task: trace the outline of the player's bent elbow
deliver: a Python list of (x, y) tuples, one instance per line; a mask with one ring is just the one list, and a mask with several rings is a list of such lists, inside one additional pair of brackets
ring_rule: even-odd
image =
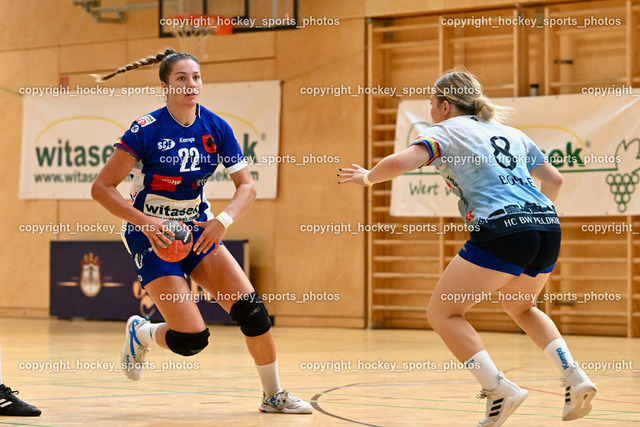
[(554, 183), (559, 189), (563, 184), (564, 180), (561, 174), (558, 172), (556, 176), (554, 178)]
[(90, 193), (93, 200), (99, 201), (100, 197), (103, 193), (103, 187), (101, 183), (97, 180), (95, 181), (94, 181), (91, 187), (91, 191)]
[(546, 186), (560, 188), (563, 183), (563, 178), (560, 172), (553, 166), (547, 162), (544, 163), (535, 168), (530, 171), (531, 176), (540, 179), (542, 183)]
[(257, 191), (256, 186), (254, 182), (251, 182), (250, 187), (250, 193), (252, 201), (256, 199), (257, 195)]
[(549, 174), (543, 181), (544, 183), (550, 187), (556, 188), (558, 191), (563, 184), (563, 178), (561, 174), (556, 170), (554, 170), (553, 173)]

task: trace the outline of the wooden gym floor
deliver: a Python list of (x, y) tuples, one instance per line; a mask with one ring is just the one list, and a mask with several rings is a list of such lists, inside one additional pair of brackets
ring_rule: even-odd
[[(484, 402), (476, 399), (479, 388), (470, 374), (451, 365), (452, 357), (437, 335), (430, 331), (400, 330), (367, 330), (275, 327), (274, 332), (277, 341), (281, 384), (301, 398), (313, 401), (314, 415), (261, 414), (257, 409), (260, 402), (261, 389), (258, 377), (239, 330), (235, 327), (210, 325), (213, 334), (209, 347), (196, 357), (184, 358), (155, 347), (148, 356), (155, 369), (147, 370), (139, 382), (128, 381), (117, 369), (125, 322), (72, 321), (1, 318), (0, 323), (0, 340), (3, 379), (8, 386), (20, 391), (19, 397), (39, 407), (44, 413), (38, 418), (0, 417), (0, 425), (68, 426), (77, 425), (106, 426), (196, 425), (209, 426), (332, 426), (337, 425), (414, 426), (474, 425), (484, 415)], [(571, 426), (632, 425), (640, 423), (640, 340), (623, 338), (566, 336), (574, 356), (578, 361), (602, 364), (607, 370), (586, 370), (599, 389), (591, 414)], [(543, 353), (523, 334), (482, 333), (487, 347), (497, 365), (510, 379), (529, 390), (529, 397), (505, 425), (518, 426), (545, 426), (568, 425), (561, 421), (563, 394), (557, 373)], [(313, 362), (324, 363), (325, 371), (313, 371)], [(407, 370), (411, 362), (416, 369)]]

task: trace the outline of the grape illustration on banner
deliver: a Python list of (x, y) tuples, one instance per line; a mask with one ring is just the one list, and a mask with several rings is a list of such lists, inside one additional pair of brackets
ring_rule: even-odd
[(640, 176), (638, 172), (640, 169), (640, 139), (636, 138), (627, 143), (623, 139), (616, 149), (616, 155), (620, 160), (617, 165), (616, 172), (607, 174), (606, 181), (617, 205), (620, 213), (624, 213), (634, 191), (636, 186), (640, 181)]

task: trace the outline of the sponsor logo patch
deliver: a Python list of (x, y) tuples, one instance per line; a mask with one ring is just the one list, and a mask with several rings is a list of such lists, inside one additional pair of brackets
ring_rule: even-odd
[(471, 210), (466, 214), (465, 219), (468, 221), (472, 221), (474, 217), (473, 212), (473, 210)]
[(197, 180), (197, 181), (192, 182), (192, 189), (195, 190), (200, 187), (205, 185), (205, 184), (211, 175), (209, 175), (205, 177)]
[(172, 148), (176, 145), (174, 141), (170, 139), (166, 138), (163, 139), (157, 143), (158, 149), (164, 151), (168, 150)]
[(156, 119), (152, 116), (149, 114), (146, 115), (142, 117), (135, 121), (142, 127), (144, 127), (156, 121)]
[(179, 141), (179, 143), (184, 143), (195, 142), (195, 138), (180, 138)]
[(138, 124), (134, 124), (130, 129), (132, 133), (136, 133), (138, 132), (139, 128)]
[(215, 153), (217, 152), (217, 148), (214, 142), (214, 138), (210, 135), (202, 135), (202, 140), (204, 148), (208, 153)]
[(182, 182), (182, 176), (175, 177), (171, 177), (153, 174), (153, 179), (150, 185), (152, 190), (163, 191), (168, 191), (173, 192), (176, 190), (176, 186)]
[(144, 202), (143, 213), (150, 216), (165, 219), (170, 219), (182, 221), (191, 221), (197, 219), (199, 214), (200, 198), (189, 200), (176, 200), (151, 194), (148, 194)]

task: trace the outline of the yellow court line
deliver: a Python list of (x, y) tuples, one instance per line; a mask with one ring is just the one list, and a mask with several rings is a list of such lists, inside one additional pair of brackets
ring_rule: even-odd
[(119, 127), (124, 130), (128, 129), (120, 123), (114, 120), (105, 117), (97, 116), (81, 115), (83, 116), (73, 116), (57, 120), (51, 123), (42, 130), (38, 135), (35, 140), (34, 144), (37, 144), (42, 135), (54, 126), (58, 124), (66, 121), (77, 120), (101, 120), (115, 125)]
[(585, 145), (581, 138), (574, 132), (566, 128), (560, 127), (561, 126), (545, 125), (526, 125), (522, 126), (516, 126), (514, 127), (521, 130), (527, 128), (551, 129), (563, 131), (568, 133), (575, 137), (579, 144), (583, 146)]
[(238, 116), (232, 114), (215, 111), (214, 113), (218, 115), (223, 115), (234, 118), (235, 119), (247, 125), (254, 131), (257, 136), (261, 136), (260, 135), (256, 127), (245, 119), (242, 118)]

